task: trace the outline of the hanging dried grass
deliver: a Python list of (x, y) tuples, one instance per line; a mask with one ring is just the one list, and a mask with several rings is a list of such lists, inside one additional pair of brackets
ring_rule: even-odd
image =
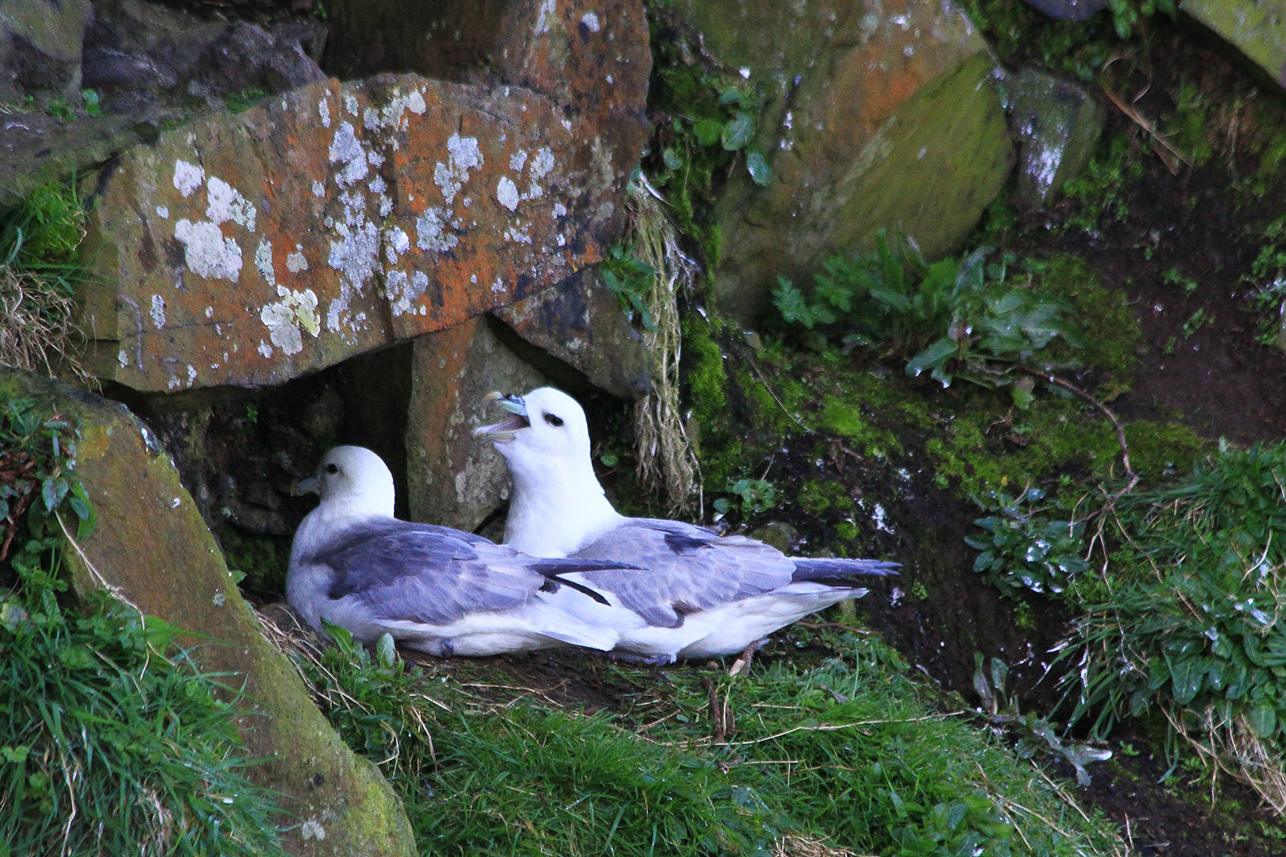
[(699, 466), (680, 411), (679, 370), (682, 343), (678, 306), (679, 294), (691, 289), (698, 270), (697, 262), (681, 252), (677, 230), (664, 211), (664, 200), (641, 172), (629, 188), (632, 252), (655, 271), (646, 302), (655, 326), (643, 332), (644, 342), (655, 362), (651, 392), (635, 406), (635, 431), (639, 478), (655, 493), (664, 493), (672, 513), (702, 503)]

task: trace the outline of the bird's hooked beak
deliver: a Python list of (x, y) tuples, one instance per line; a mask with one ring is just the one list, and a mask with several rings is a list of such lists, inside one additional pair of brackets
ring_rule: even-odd
[(319, 473), (315, 472), (309, 476), (296, 480), (291, 487), (291, 495), (296, 497), (308, 494), (321, 494), (321, 481)]
[(530, 427), (526, 406), (521, 396), (493, 391), (484, 396), (484, 402), (496, 402), (512, 415), (500, 423), (478, 427), (473, 432), (474, 437), (489, 439), (496, 443), (507, 443), (513, 440), (517, 431)]

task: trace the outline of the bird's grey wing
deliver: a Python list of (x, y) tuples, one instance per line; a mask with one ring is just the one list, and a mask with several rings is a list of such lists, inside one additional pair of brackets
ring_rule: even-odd
[(354, 598), (381, 617), (444, 625), (475, 611), (505, 609), (525, 604), (544, 583), (545, 578), (522, 563), (480, 556), (493, 543), (471, 534), (436, 526), (388, 519), (352, 524), (316, 551), (311, 561), (327, 564), (334, 572), (328, 595), (331, 599)]
[(584, 573), (584, 579), (593, 587), (613, 593), (622, 605), (640, 614), (651, 625), (677, 628), (688, 614), (789, 585), (794, 564), (773, 547), (742, 537), (720, 537), (711, 530), (680, 522), (649, 519), (633, 519), (613, 529), (577, 553), (574, 558), (627, 561), (643, 570), (607, 570)]

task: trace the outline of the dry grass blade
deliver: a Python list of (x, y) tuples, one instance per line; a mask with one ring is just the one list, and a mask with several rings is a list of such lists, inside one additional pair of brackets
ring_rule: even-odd
[(655, 271), (646, 304), (656, 326), (643, 332), (643, 339), (655, 362), (652, 389), (635, 407), (635, 429), (640, 478), (650, 487), (663, 488), (671, 509), (675, 511), (690, 506), (695, 494), (700, 508), (700, 477), (698, 464), (680, 412), (679, 391), (679, 366), (681, 354), (681, 335), (678, 306), (679, 294), (690, 288), (697, 273), (696, 263), (682, 252), (678, 244), (678, 232), (665, 213), (660, 196), (641, 173), (630, 190), (632, 252)]
[(772, 857), (861, 857), (857, 852), (844, 848), (830, 846), (823, 840), (813, 838), (802, 835), (788, 834), (775, 841), (772, 847)]

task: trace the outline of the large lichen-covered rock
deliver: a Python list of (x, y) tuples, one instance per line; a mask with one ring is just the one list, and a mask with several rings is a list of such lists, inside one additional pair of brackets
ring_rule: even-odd
[(402, 75), (346, 84), (330, 81), (300, 88), (238, 115), (218, 114), (163, 135), (154, 146), (133, 149), (95, 179), (90, 234), (86, 243), (96, 272), (82, 284), (82, 329), (94, 337), (90, 363), (100, 376), (143, 391), (175, 391), (194, 387), (275, 384), (380, 346), (436, 330), (556, 284), (580, 267), (598, 261), (617, 221), (621, 198), (618, 176), (630, 164), (595, 146), (553, 101), (520, 88), (467, 86)]
[(1014, 157), (999, 101), (988, 80), (993, 64), (986, 45), (960, 10), (948, 2), (921, 0), (846, 3), (824, 0), (768, 5), (741, 0), (685, 0), (679, 7), (704, 34), (706, 47), (721, 64), (737, 69), (766, 99), (754, 145), (768, 153), (773, 178), (761, 189), (739, 174), (732, 179), (715, 209), (722, 235), (720, 263), (715, 273), (715, 295), (722, 310), (748, 320), (761, 312), (778, 277), (804, 279), (828, 253), (870, 247), (879, 228), (899, 229), (914, 237), (928, 257), (949, 253), (967, 235), (1008, 176)]
[(415, 341), (411, 375), (413, 386), (407, 411), (406, 464), (410, 518), (471, 530), (476, 529), (507, 495), (509, 479), (505, 465), (490, 443), (471, 436), (474, 427), (499, 421), (498, 408), (483, 399), (492, 390), (521, 393), (549, 382), (547, 378), (513, 353), (498, 339), (486, 317), (479, 317), (440, 332), (423, 336)]
[(1179, 8), (1231, 45), (1279, 86), (1286, 87), (1286, 3), (1276, 0), (1181, 0)]
[(237, 726), (250, 753), (264, 760), (246, 770), (264, 785), (279, 792), (288, 818), (283, 842), (291, 853), (302, 855), (408, 855), (416, 853), (410, 827), (400, 802), (372, 763), (353, 754), (313, 704), (302, 681), (288, 661), (262, 636), (255, 616), (240, 595), (215, 544), (169, 458), (158, 447), (146, 427), (121, 405), (22, 372), (0, 371), (0, 393), (36, 397), (59, 413), (80, 420), (83, 435), (77, 450), (78, 472), (98, 517), (94, 533), (68, 551), (80, 586), (110, 584), (141, 609), (193, 634), (186, 641), (205, 670), (222, 674), (228, 686), (243, 689), (244, 709)]

